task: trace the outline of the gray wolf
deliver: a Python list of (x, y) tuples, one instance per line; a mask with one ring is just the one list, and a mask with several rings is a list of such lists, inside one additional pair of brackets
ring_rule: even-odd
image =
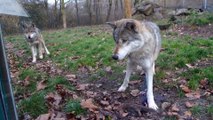
[(151, 22), (145, 21), (142, 22), (137, 20), (131, 19), (123, 19), (113, 22), (107, 22), (113, 29), (113, 37), (115, 41), (116, 44), (112, 58), (116, 60), (121, 60), (127, 57), (128, 59), (125, 78), (124, 79), (123, 83), (118, 90), (119, 92), (124, 91), (125, 91), (128, 86), (130, 76), (133, 70), (138, 66), (142, 67), (142, 68), (145, 73), (146, 79), (147, 91), (146, 95), (147, 97), (148, 107), (157, 110), (158, 108), (154, 100), (153, 89), (153, 76), (155, 72), (155, 62), (157, 58), (161, 48), (161, 37), (159, 28), (156, 24)]
[(32, 56), (32, 62), (35, 63), (36, 61), (37, 53), (39, 53), (39, 58), (42, 59), (43, 59), (43, 53), (44, 49), (46, 53), (47, 54), (49, 55), (50, 53), (47, 48), (45, 44), (45, 42), (41, 33), (40, 34), (40, 30), (34, 25), (36, 24), (29, 22), (31, 23), (22, 23), (22, 25), (24, 33), (25, 38), (31, 48)]

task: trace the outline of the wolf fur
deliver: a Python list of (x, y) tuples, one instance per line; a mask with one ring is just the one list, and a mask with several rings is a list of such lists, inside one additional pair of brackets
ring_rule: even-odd
[(43, 59), (43, 50), (45, 50), (46, 54), (48, 54), (49, 56), (50, 53), (47, 48), (45, 44), (45, 42), (41, 33), (40, 34), (40, 30), (34, 25), (36, 24), (30, 23), (23, 23), (22, 25), (24, 33), (25, 38), (31, 48), (32, 56), (32, 62), (34, 63), (36, 62), (37, 52), (39, 53), (39, 58), (42, 59)]
[(123, 19), (113, 22), (108, 22), (108, 23), (113, 29), (113, 37), (115, 41), (116, 44), (112, 58), (116, 60), (121, 60), (127, 57), (128, 59), (126, 70), (126, 74), (123, 83), (118, 90), (119, 91), (125, 91), (128, 86), (130, 76), (133, 70), (137, 68), (137, 66), (141, 66), (144, 71), (146, 76), (147, 92), (147, 97), (148, 107), (157, 110), (158, 108), (154, 100), (153, 89), (153, 76), (155, 72), (155, 61), (157, 58), (160, 51), (161, 45), (161, 37), (159, 28), (156, 24), (151, 22), (145, 21), (142, 22), (137, 20), (131, 19)]

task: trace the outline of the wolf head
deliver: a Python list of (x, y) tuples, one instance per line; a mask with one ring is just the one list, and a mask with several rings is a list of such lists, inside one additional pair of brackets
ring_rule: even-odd
[(32, 42), (36, 40), (37, 36), (37, 29), (34, 23), (22, 23), (22, 27), (24, 32), (24, 35), (25, 37), (28, 42)]
[(117, 60), (121, 60), (123, 59), (130, 54), (135, 51), (139, 49), (144, 43), (143, 44), (143, 39), (141, 35), (142, 29), (141, 30), (142, 25), (139, 21), (131, 19), (123, 19), (118, 21), (112, 22), (107, 22), (113, 29), (113, 37), (115, 41), (116, 45), (114, 50), (114, 54), (112, 56), (113, 59)]

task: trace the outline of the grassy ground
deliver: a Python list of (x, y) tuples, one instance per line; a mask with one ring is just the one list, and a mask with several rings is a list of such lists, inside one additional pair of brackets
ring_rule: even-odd
[[(49, 56), (45, 56), (44, 60), (38, 60), (38, 62), (47, 62), (50, 60), (60, 69), (74, 73), (81, 78), (81, 81), (87, 80), (92, 81), (100, 80), (102, 78), (106, 78), (109, 80), (118, 80), (121, 82), (123, 78), (123, 71), (125, 67), (125, 61), (118, 62), (111, 60), (111, 55), (114, 47), (114, 43), (109, 28), (105, 26), (94, 26), (90, 27), (79, 27), (61, 30), (49, 31), (42, 32), (51, 55)], [(192, 36), (178, 36), (178, 33), (165, 31), (161, 33), (163, 37), (162, 50), (156, 64), (155, 86), (165, 89), (176, 86), (179, 90), (178, 82), (175, 79), (181, 80), (182, 79), (186, 80), (186, 84), (190, 89), (195, 90), (199, 88), (201, 80), (206, 79), (208, 82), (207, 88), (212, 90), (213, 82), (213, 74), (212, 62), (211, 66), (204, 64), (213, 61), (213, 38), (195, 38)], [(14, 46), (13, 51), (19, 51), (24, 50), (21, 56), (16, 55), (13, 57), (16, 61), (14, 70), (15, 68), (18, 72), (18, 76), (14, 78), (14, 91), (18, 107), (19, 114), (22, 119), (26, 114), (35, 118), (40, 115), (48, 112), (49, 107), (45, 99), (46, 95), (57, 90), (56, 85), (62, 85), (67, 89), (71, 91), (75, 91), (75, 87), (65, 78), (63, 74), (51, 75), (47, 72), (42, 71), (34, 65), (30, 64), (31, 54), (24, 38), (20, 35), (16, 36), (10, 36), (6, 37), (6, 42), (11, 42)], [(79, 100), (74, 100), (67, 98), (59, 109), (67, 113), (71, 112), (77, 114), (85, 114), (85, 110), (81, 108)], [(200, 113), (204, 108), (207, 115), (212, 117), (213, 110), (211, 104), (208, 104), (208, 107), (200, 106), (193, 106), (190, 110), (195, 118), (200, 118)], [(46, 85), (45, 89), (41, 90), (37, 90), (37, 84), (43, 80), (45, 81)], [(136, 74), (131, 78), (134, 80), (140, 79), (140, 74)], [(180, 99), (184, 96), (183, 90), (178, 91)], [(171, 80), (167, 85), (163, 85), (166, 79)], [(111, 74), (109, 75), (105, 70), (110, 67)], [(189, 69), (189, 65), (194, 67)], [(86, 68), (86, 72), (81, 69)], [(169, 119), (173, 117), (166, 117)], [(16, 53), (14, 52), (10, 54)]]

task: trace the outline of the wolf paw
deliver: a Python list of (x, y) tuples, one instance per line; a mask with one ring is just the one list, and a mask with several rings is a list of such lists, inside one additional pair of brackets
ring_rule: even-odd
[(42, 59), (43, 59), (43, 55), (40, 55), (39, 58)]
[(122, 92), (126, 90), (127, 87), (126, 87), (122, 85), (118, 90), (118, 92)]
[(48, 51), (45, 52), (47, 53), (45, 54), (50, 55), (50, 52)]
[(33, 60), (32, 63), (36, 63), (36, 60)]
[(150, 108), (156, 110), (158, 110), (158, 107), (155, 102), (151, 103), (147, 106)]

